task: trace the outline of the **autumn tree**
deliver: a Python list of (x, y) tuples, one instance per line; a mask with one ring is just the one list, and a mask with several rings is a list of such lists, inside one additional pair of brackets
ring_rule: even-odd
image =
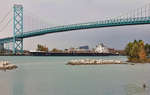
[(136, 40), (133, 42), (129, 42), (126, 47), (125, 50), (126, 54), (128, 57), (129, 61), (142, 61), (142, 62), (146, 60), (147, 55), (147, 51), (145, 50), (145, 46), (143, 41), (142, 40), (136, 41)]
[(138, 44), (139, 48), (138, 55), (140, 60), (146, 60), (146, 53), (144, 43), (142, 40), (139, 40)]
[(48, 47), (38, 44), (37, 47), (38, 48), (35, 50), (40, 51), (48, 52), (48, 50), (49, 52)]
[(60, 53), (64, 51), (56, 48), (54, 48), (50, 51), (56, 53)]
[(145, 47), (145, 51), (146, 49), (147, 57), (150, 53), (150, 44), (146, 44)]

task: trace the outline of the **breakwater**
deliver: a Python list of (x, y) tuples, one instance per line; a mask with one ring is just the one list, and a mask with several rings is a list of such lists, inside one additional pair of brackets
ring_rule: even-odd
[(0, 64), (0, 70), (9, 70), (16, 69), (18, 67), (14, 64), (11, 64), (7, 61), (1, 61)]
[(95, 59), (80, 59), (78, 60), (71, 60), (66, 64), (71, 65), (95, 65), (108, 64), (128, 64), (119, 60), (109, 60)]

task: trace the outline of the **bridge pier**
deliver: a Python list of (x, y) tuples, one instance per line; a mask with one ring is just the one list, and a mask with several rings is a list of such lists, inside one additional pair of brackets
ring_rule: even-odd
[(0, 43), (0, 51), (3, 51), (4, 49), (4, 43)]
[(23, 39), (22, 38), (20, 39), (13, 38), (13, 54), (19, 53), (23, 53)]

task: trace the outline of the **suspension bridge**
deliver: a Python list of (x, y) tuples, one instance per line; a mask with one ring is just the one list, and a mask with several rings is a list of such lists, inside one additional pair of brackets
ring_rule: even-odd
[[(52, 27), (45, 28), (35, 29), (28, 31), (24, 32), (24, 14), (23, 5), (19, 5), (15, 4), (13, 7), (13, 36), (11, 37), (1, 38), (0, 41), (0, 46), (3, 47), (4, 47), (4, 44), (9, 43), (13, 43), (13, 52), (14, 54), (19, 53), (23, 53), (23, 39), (26, 38), (32, 37), (39, 36), (52, 33), (56, 33), (68, 31), (77, 30), (85, 29), (98, 28), (112, 27), (121, 26), (137, 25), (150, 24), (150, 5), (147, 5), (143, 7), (133, 10), (135, 11), (130, 12), (118, 17), (106, 19), (107, 20), (101, 20), (92, 22), (82, 23), (72, 24), (68, 25), (64, 25), (60, 26)], [(6, 25), (7, 27), (7, 24)]]

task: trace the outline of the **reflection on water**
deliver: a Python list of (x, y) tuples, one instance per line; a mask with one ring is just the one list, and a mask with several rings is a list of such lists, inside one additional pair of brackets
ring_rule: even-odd
[(26, 95), (25, 92), (25, 84), (26, 82), (25, 81), (26, 77), (25, 79), (26, 75), (24, 71), (23, 75), (21, 72), (16, 72), (15, 74), (14, 72), (13, 79), (11, 79), (15, 81), (12, 82), (12, 86), (13, 92), (12, 90), (13, 95)]
[(143, 85), (141, 84), (128, 84), (126, 88), (127, 95), (149, 95), (147, 94), (146, 94), (146, 90), (149, 90), (147, 88), (143, 88)]

